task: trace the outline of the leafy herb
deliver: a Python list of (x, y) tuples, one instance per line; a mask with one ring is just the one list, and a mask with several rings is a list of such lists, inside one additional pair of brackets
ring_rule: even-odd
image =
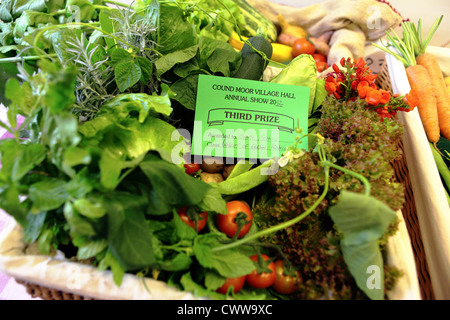
[[(275, 194), (274, 200), (267, 203), (263, 202), (256, 207), (255, 212), (260, 228), (267, 228), (298, 216), (319, 199), (327, 185), (323, 166), (330, 166), (330, 186), (324, 201), (307, 217), (300, 222), (278, 232), (272, 239), (275, 244), (283, 245), (283, 250), (290, 261), (299, 266), (303, 280), (297, 298), (306, 299), (328, 298), (337, 299), (363, 299), (368, 297), (378, 299), (384, 296), (383, 283), (380, 290), (367, 290), (366, 282), (368, 275), (366, 271), (368, 265), (377, 265), (382, 270), (387, 267), (380, 261), (386, 239), (394, 233), (398, 222), (394, 210), (398, 210), (403, 205), (403, 187), (395, 181), (394, 173), (390, 164), (399, 154), (395, 141), (401, 137), (402, 127), (394, 120), (380, 121), (376, 112), (367, 109), (365, 102), (358, 99), (352, 102), (338, 102), (335, 98), (327, 97), (322, 107), (322, 116), (318, 123), (318, 133), (325, 138), (318, 145), (328, 157), (322, 156), (320, 152), (300, 152), (276, 174), (268, 178)], [(367, 177), (367, 184), (363, 184), (358, 175)], [(362, 219), (364, 223), (352, 221), (354, 219)]]
[[(174, 125), (188, 125), (194, 109), (198, 75), (202, 73), (230, 77), (240, 68), (241, 56), (224, 39), (243, 20), (234, 1), (191, 2), (138, 1), (134, 7), (111, 8), (101, 1), (90, 2), (85, 0), (7, 1), (0, 3), (2, 77), (12, 74), (0, 96), (8, 108), (9, 125), (2, 124), (14, 137), (0, 142), (0, 205), (23, 226), (26, 241), (36, 242), (44, 254), (60, 248), (69, 258), (88, 259), (102, 270), (111, 269), (116, 284), (120, 285), (125, 273), (149, 274), (180, 289), (215, 298), (227, 298), (215, 291), (227, 278), (245, 275), (256, 269), (249, 256), (263, 251), (280, 253), (303, 267), (306, 291), (309, 298), (328, 295), (319, 285), (343, 298), (364, 296), (355, 287), (355, 283), (361, 285), (361, 268), (372, 262), (379, 265), (385, 239), (394, 228), (391, 210), (401, 206), (401, 187), (395, 184), (387, 163), (399, 155), (389, 140), (399, 136), (402, 130), (396, 122), (375, 123), (368, 109), (361, 110), (359, 100), (346, 104), (328, 100), (319, 109), (324, 94), (322, 80), (303, 79), (313, 90), (317, 100), (311, 101), (310, 116), (325, 115), (311, 125), (327, 139), (317, 144), (317, 152), (309, 152), (290, 163), (274, 176), (263, 176), (259, 173), (273, 163), (271, 159), (253, 171), (248, 164), (239, 164), (230, 179), (218, 185), (209, 185), (193, 176), (186, 175), (181, 165), (173, 161), (173, 150), (180, 150), (179, 157), (185, 144)], [(277, 197), (261, 203), (255, 209), (267, 220), (254, 225), (245, 237), (231, 241), (214, 227), (214, 217), (227, 211), (226, 198), (251, 191), (269, 180)], [(350, 229), (347, 222), (355, 218), (347, 209), (359, 196), (367, 201), (366, 205), (384, 209), (372, 213), (375, 223)], [(208, 231), (198, 234), (180, 219), (176, 210), (184, 205), (208, 212)], [(272, 299), (271, 290), (245, 290), (232, 296), (237, 299)], [(348, 254), (355, 244), (358, 252), (363, 246), (374, 260), (355, 261)], [(80, 8), (80, 20), (74, 22), (70, 11), (73, 4)], [(360, 242), (351, 241), (368, 231), (371, 237)], [(23, 122), (16, 130), (17, 116), (23, 117)], [(371, 196), (352, 193), (370, 192)]]

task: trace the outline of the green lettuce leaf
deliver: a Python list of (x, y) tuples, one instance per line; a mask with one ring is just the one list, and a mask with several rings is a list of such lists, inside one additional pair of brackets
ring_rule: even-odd
[(382, 202), (373, 197), (343, 190), (340, 194), (338, 203), (329, 209), (329, 213), (338, 229), (343, 235), (340, 246), (341, 244), (344, 259), (358, 286), (368, 297), (374, 300), (380, 300), (384, 298), (384, 265), (378, 241), (385, 233), (390, 225), (396, 217), (396, 213)]
[[(178, 208), (182, 206), (195, 205), (199, 204), (204, 198), (211, 186), (204, 182), (186, 174), (184, 170), (172, 163), (165, 161), (154, 154), (150, 154), (138, 165), (151, 184), (158, 196), (158, 199), (171, 206), (171, 207)], [(148, 212), (151, 214), (163, 214), (168, 212)]]
[(269, 82), (278, 83), (301, 86), (310, 87), (309, 110), (308, 116), (313, 113), (316, 90), (317, 81), (316, 83), (317, 73), (316, 64), (314, 60), (311, 55), (306, 54), (302, 54), (294, 58), (286, 67), (282, 69), (280, 73)]

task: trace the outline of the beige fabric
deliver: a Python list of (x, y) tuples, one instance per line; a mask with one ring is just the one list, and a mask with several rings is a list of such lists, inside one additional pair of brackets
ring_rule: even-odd
[(287, 21), (292, 24), (301, 26), (307, 30), (311, 36), (318, 37), (322, 34), (328, 31), (334, 31), (332, 38), (330, 40), (330, 50), (328, 62), (330, 65), (337, 62), (343, 57), (349, 57), (353, 59), (360, 57), (364, 57), (364, 48), (367, 41), (374, 41), (385, 35), (385, 31), (391, 28), (395, 27), (401, 23), (402, 17), (393, 10), (386, 4), (371, 0), (330, 0), (321, 2), (303, 7), (293, 7), (271, 2), (267, 0), (248, 0), (248, 2), (270, 19), (273, 23), (278, 24), (278, 14), (282, 14)]

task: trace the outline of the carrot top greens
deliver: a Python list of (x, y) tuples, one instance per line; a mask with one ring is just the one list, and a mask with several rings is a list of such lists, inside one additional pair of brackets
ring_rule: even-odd
[(407, 21), (401, 22), (402, 32), (402, 39), (391, 27), (390, 32), (386, 30), (386, 35), (388, 42), (386, 44), (380, 39), (381, 44), (373, 43), (374, 46), (393, 56), (403, 63), (405, 67), (416, 65), (416, 57), (425, 52), (433, 36), (440, 24), (444, 16), (439, 17), (441, 18), (436, 19), (431, 28), (431, 29), (425, 38), (423, 36), (421, 19), (420, 18), (416, 27), (414, 23)]

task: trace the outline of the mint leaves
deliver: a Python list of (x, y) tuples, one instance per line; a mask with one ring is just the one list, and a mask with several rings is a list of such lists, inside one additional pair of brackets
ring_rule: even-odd
[(134, 85), (139, 81), (140, 81), (145, 85), (149, 80), (152, 74), (153, 65), (147, 58), (140, 56), (134, 56), (128, 51), (122, 48), (117, 48), (112, 51), (111, 56), (110, 65), (114, 67), (115, 79), (117, 85), (120, 91), (123, 92)]

